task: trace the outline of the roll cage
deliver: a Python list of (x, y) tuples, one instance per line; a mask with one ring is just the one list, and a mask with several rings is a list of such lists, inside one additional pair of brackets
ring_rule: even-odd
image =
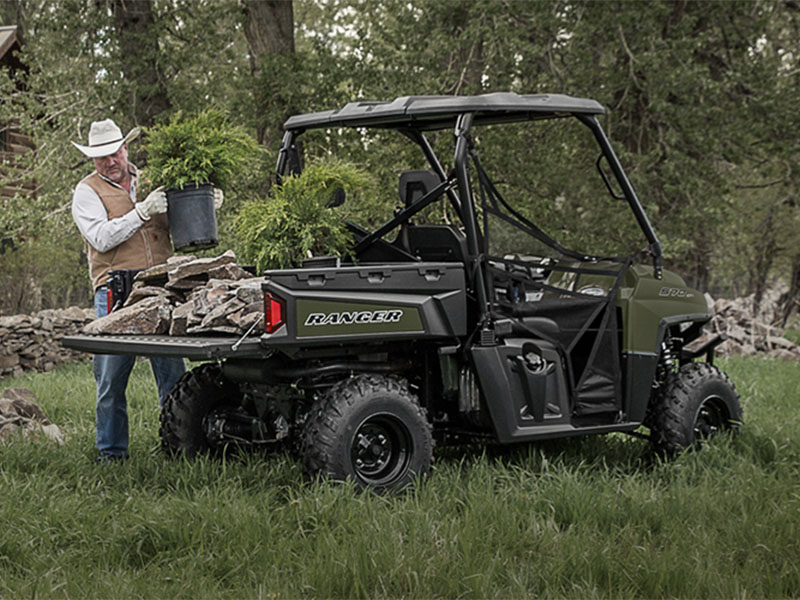
[[(477, 175), (480, 200), (485, 208), (502, 213), (504, 218), (564, 256), (583, 262), (606, 260), (630, 262), (632, 257), (611, 258), (582, 254), (563, 247), (506, 203), (481, 165), (470, 132), (474, 126), (575, 117), (591, 130), (601, 151), (597, 167), (610, 192), (614, 195), (608, 177), (599, 164), (604, 158), (649, 245), (645, 253), (652, 258), (656, 278), (662, 278), (662, 249), (659, 240), (597, 117), (605, 113), (604, 108), (594, 100), (555, 94), (523, 95), (512, 93), (495, 93), (476, 96), (408, 96), (385, 102), (352, 102), (340, 109), (293, 116), (287, 120), (276, 168), (277, 182), (288, 173), (300, 172), (300, 160), (297, 144), (298, 137), (307, 130), (339, 127), (396, 130), (417, 144), (440, 183), (421, 197), (397, 211), (395, 215), (374, 231), (360, 231), (353, 249), (355, 255), (382, 239), (389, 232), (407, 223), (412, 217), (444, 195), (450, 202), (462, 223), (466, 241), (465, 263), (468, 280), (484, 316), (490, 315), (490, 300), (484, 274), (488, 250), (477, 222), (476, 199), (470, 180), (470, 162)], [(425, 132), (452, 129), (456, 138), (452, 173), (446, 173)]]

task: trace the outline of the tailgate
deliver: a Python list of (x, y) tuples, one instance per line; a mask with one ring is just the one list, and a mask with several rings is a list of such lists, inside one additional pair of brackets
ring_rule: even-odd
[(262, 347), (258, 338), (246, 338), (239, 343), (242, 338), (238, 336), (223, 337), (201, 336), (194, 337), (161, 335), (78, 335), (64, 336), (61, 340), (61, 344), (66, 347), (96, 354), (120, 354), (182, 357), (193, 360), (211, 360), (232, 357), (266, 357), (272, 352)]

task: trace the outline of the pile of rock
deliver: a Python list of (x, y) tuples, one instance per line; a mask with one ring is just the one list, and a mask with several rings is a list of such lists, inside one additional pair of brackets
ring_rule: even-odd
[(21, 375), (24, 370), (49, 371), (59, 364), (86, 359), (86, 354), (62, 347), (59, 341), (64, 335), (76, 334), (88, 323), (94, 319), (94, 310), (71, 307), (66, 309), (53, 309), (43, 310), (31, 315), (17, 315), (0, 317), (0, 375)]
[(64, 441), (62, 433), (58, 427), (49, 421), (42, 410), (35, 402), (36, 398), (32, 392), (24, 388), (7, 388), (0, 397), (0, 443), (5, 443), (21, 432), (22, 437), (28, 439), (40, 439), (42, 436), (60, 444)]
[(762, 355), (785, 359), (800, 359), (800, 346), (783, 337), (783, 330), (771, 324), (770, 310), (768, 306), (759, 311), (758, 316), (754, 317), (752, 297), (732, 299), (717, 299), (714, 303), (715, 318), (706, 328), (709, 332), (705, 338), (722, 333), (727, 334), (728, 340), (718, 347), (718, 353), (723, 356), (742, 355)]
[(91, 323), (84, 328), (84, 334), (138, 334), (201, 335), (211, 333), (241, 335), (246, 333), (259, 334), (257, 324), (263, 317), (263, 294), (261, 290), (262, 277), (255, 277), (236, 263), (235, 253), (228, 251), (220, 256), (211, 258), (197, 258), (193, 256), (172, 256), (166, 263), (141, 272), (136, 275), (131, 293), (123, 306), (106, 316)]

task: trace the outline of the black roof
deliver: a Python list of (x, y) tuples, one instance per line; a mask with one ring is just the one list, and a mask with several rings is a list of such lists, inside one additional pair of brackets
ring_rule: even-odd
[(22, 43), (21, 36), (17, 27), (13, 25), (7, 26), (0, 25), (0, 59), (4, 58), (6, 54), (16, 46), (18, 50)]
[(364, 126), (388, 128), (399, 128), (410, 127), (422, 129), (440, 129), (453, 127), (458, 116), (464, 113), (475, 113), (475, 123), (509, 122), (577, 114), (604, 114), (604, 108), (597, 101), (557, 94), (522, 95), (509, 92), (502, 92), (473, 96), (408, 96), (389, 101), (378, 102), (366, 101), (349, 103), (340, 109), (292, 116), (283, 124), (286, 130), (332, 127), (359, 127)]

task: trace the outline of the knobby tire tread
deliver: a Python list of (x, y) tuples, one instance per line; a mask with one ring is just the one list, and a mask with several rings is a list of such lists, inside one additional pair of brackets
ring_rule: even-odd
[(171, 456), (185, 455), (190, 458), (210, 450), (201, 427), (202, 420), (213, 407), (225, 402), (232, 392), (232, 385), (219, 385), (222, 380), (221, 368), (214, 363), (201, 365), (183, 374), (165, 400), (162, 408), (160, 420), (160, 434), (162, 451)]
[(346, 466), (338, 461), (336, 450), (345, 435), (348, 424), (347, 417), (359, 407), (364, 398), (371, 394), (396, 395), (411, 409), (419, 423), (424, 424), (424, 447), (418, 451), (429, 457), (428, 467), (432, 464), (433, 447), (432, 428), (427, 418), (425, 409), (420, 405), (416, 396), (410, 392), (405, 381), (399, 377), (372, 375), (359, 375), (337, 382), (313, 408), (303, 431), (301, 447), (304, 471), (308, 477), (327, 476), (336, 479), (344, 479), (343, 474), (346, 470)]
[(725, 373), (718, 368), (705, 362), (695, 362), (684, 365), (677, 371), (670, 373), (659, 391), (648, 417), (654, 445), (658, 451), (672, 455), (691, 447), (696, 440), (687, 438), (686, 431), (695, 423), (687, 423), (688, 418), (694, 419), (694, 410), (690, 410), (690, 406), (694, 404), (696, 394), (707, 385), (716, 382), (728, 387), (732, 395), (734, 410), (726, 403), (729, 413), (727, 427), (733, 429), (742, 417), (738, 394), (733, 383)]

